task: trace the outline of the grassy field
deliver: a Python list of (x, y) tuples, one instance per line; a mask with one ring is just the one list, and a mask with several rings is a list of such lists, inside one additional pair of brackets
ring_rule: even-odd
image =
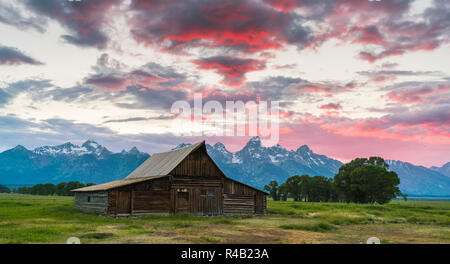
[(394, 201), (386, 205), (369, 205), (326, 203), (283, 202), (268, 201), (268, 215), (251, 217), (196, 217), (185, 215), (163, 216), (154, 216), (139, 218), (109, 218), (81, 212), (73, 208), (73, 197), (38, 196), (11, 194), (0, 194), (0, 243), (65, 243), (68, 237), (76, 236), (80, 238), (82, 243), (364, 243), (370, 237), (375, 236), (381, 239), (382, 243), (450, 243), (450, 202)]

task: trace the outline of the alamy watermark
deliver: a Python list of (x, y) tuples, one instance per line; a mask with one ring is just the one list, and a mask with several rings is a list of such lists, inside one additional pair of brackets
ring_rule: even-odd
[(260, 136), (263, 144), (268, 145), (274, 145), (278, 143), (279, 139), (279, 128), (280, 110), (278, 101), (248, 101), (245, 103), (242, 101), (226, 101), (224, 105), (218, 101), (214, 100), (210, 100), (203, 102), (202, 94), (196, 93), (193, 100), (193, 107), (189, 101), (177, 101), (172, 104), (171, 113), (176, 116), (172, 123), (172, 131), (178, 136)]

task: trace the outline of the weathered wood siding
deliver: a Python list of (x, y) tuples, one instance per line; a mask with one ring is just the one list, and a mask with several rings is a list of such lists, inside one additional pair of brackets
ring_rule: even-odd
[[(118, 215), (129, 214), (134, 215), (157, 214), (169, 214), (170, 194), (169, 180), (168, 177), (159, 179), (151, 180), (111, 190), (108, 192), (109, 200), (108, 214), (113, 215)], [(120, 206), (122, 203), (119, 199), (120, 193), (130, 192), (130, 203), (131, 203), (129, 212), (124, 212), (120, 210)]]
[(222, 177), (223, 175), (219, 168), (213, 163), (211, 159), (204, 150), (201, 148), (188, 155), (170, 174), (175, 176), (180, 175), (180, 176), (211, 177), (211, 176)]
[(239, 182), (229, 179), (225, 179), (224, 182), (224, 193), (227, 194), (236, 194), (253, 195), (257, 192), (255, 189), (248, 186)]
[(133, 202), (132, 213), (133, 215), (144, 214), (169, 214), (170, 194), (169, 182), (168, 178), (162, 178), (164, 179), (159, 179), (145, 182), (135, 185), (133, 189)]
[(227, 215), (245, 214), (246, 215), (254, 214), (255, 212), (255, 200), (254, 195), (236, 194), (224, 194), (224, 214)]
[[(188, 213), (196, 215), (223, 215), (223, 179), (219, 177), (176, 176), (172, 178), (171, 191), (171, 198), (170, 213)], [(188, 206), (185, 206), (186, 201)], [(186, 200), (186, 194), (187, 196), (187, 201)]]
[(188, 213), (196, 215), (223, 215), (223, 181), (224, 175), (207, 154), (205, 149), (201, 148), (190, 154), (171, 172), (172, 178), (171, 177), (170, 213)]
[(239, 182), (229, 179), (224, 179), (224, 200), (223, 211), (225, 215), (248, 214), (265, 214), (266, 210), (266, 197), (263, 192), (257, 191), (257, 190)]
[(107, 214), (108, 210), (108, 193), (105, 191), (101, 192), (81, 192), (75, 193), (74, 204), (75, 208), (77, 208), (82, 211), (95, 213), (103, 215)]
[(173, 189), (182, 188), (222, 188), (223, 183), (223, 179), (218, 177), (206, 177), (184, 176), (177, 176), (172, 178), (171, 188)]
[(264, 193), (260, 192), (256, 192), (255, 201), (255, 213), (258, 214), (266, 214), (266, 205), (267, 201), (266, 200), (266, 196)]
[(108, 215), (115, 215), (117, 214), (117, 210), (116, 206), (117, 202), (118, 191), (117, 189), (113, 189), (108, 191)]

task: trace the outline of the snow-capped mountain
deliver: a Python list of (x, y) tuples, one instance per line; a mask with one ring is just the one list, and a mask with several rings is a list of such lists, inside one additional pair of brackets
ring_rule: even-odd
[(341, 162), (322, 155), (315, 154), (308, 146), (304, 145), (296, 150), (288, 150), (279, 145), (268, 147), (263, 146), (259, 137), (254, 137), (240, 150), (233, 153), (229, 152), (223, 144), (219, 142), (213, 146), (207, 145), (208, 152), (214, 160), (225, 173), (231, 177), (255, 186), (261, 188), (271, 180), (276, 180), (281, 183), (285, 181), (288, 177), (298, 174), (320, 175), (329, 177), (333, 177), (342, 164)]
[[(134, 147), (128, 151), (124, 150), (119, 153), (113, 153), (91, 139), (79, 146), (69, 143), (56, 146), (45, 146), (30, 150), (20, 145), (12, 149), (0, 153), (0, 184), (19, 184), (54, 183), (77, 180), (85, 183), (89, 182), (102, 183), (124, 178), (150, 156)], [(306, 144), (295, 150), (289, 150), (279, 145), (268, 147), (262, 145), (261, 140), (257, 137), (253, 137), (241, 150), (234, 152), (228, 151), (224, 144), (218, 142), (213, 145), (206, 144), (208, 153), (227, 176), (256, 187), (261, 188), (272, 180), (282, 183), (290, 176), (306, 174), (313, 176), (317, 175), (333, 177), (343, 163), (323, 155), (316, 154)], [(403, 193), (422, 195), (450, 195), (450, 177), (444, 174), (448, 169), (450, 163), (440, 167), (427, 168), (422, 166), (417, 166), (407, 162), (386, 160), (391, 170), (395, 171), (399, 176), (401, 182), (400, 188)], [(183, 143), (174, 148), (175, 149), (191, 145), (188, 143)]]
[[(332, 177), (336, 174), (339, 168), (343, 163), (325, 156), (316, 154), (306, 145), (301, 146), (296, 150), (288, 150), (279, 144), (269, 147), (263, 146), (259, 137), (252, 137), (242, 149), (236, 152), (231, 152), (227, 150), (224, 144), (218, 142), (212, 146), (207, 143), (207, 151), (213, 159), (224, 172), (228, 176), (235, 179), (254, 186), (260, 188), (272, 180), (276, 180), (280, 183), (284, 182), (288, 177), (295, 175), (309, 174), (314, 176), (317, 175)], [(188, 143), (182, 143), (173, 149), (176, 149), (191, 145)]]
[(174, 150), (188, 146), (193, 145), (189, 143), (182, 143), (178, 145), (174, 148), (171, 150)]
[(93, 140), (89, 140), (83, 143), (81, 147), (73, 144), (69, 142), (61, 145), (53, 146), (47, 146), (39, 147), (33, 150), (34, 153), (41, 155), (53, 156), (53, 157), (62, 155), (73, 156), (80, 156), (90, 154), (92, 154), (98, 157), (105, 157), (111, 153), (110, 151)]
[(80, 146), (73, 144), (69, 142), (61, 145), (40, 147), (33, 150), (29, 150), (20, 145), (12, 149), (0, 153), (0, 183), (26, 184), (49, 183), (57, 183), (65, 181), (75, 181), (101, 183), (124, 178), (133, 170), (150, 156), (146, 153), (141, 152), (135, 147), (128, 151), (123, 150), (121, 153), (113, 153), (104, 147), (92, 140), (88, 140)]

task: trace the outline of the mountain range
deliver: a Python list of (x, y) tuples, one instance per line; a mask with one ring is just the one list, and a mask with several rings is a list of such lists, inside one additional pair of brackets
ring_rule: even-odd
[(118, 153), (113, 153), (104, 147), (92, 140), (88, 140), (80, 146), (69, 143), (56, 146), (46, 146), (37, 148), (33, 150), (29, 150), (20, 145), (12, 149), (0, 153), (0, 183), (7, 184), (26, 184), (49, 183), (55, 183), (71, 181), (79, 181), (85, 183), (102, 183), (123, 178), (151, 156), (149, 154), (141, 152), (136, 148)]
[[(92, 182), (97, 184), (124, 178), (150, 156), (134, 147), (128, 151), (114, 153), (92, 140), (88, 140), (80, 146), (68, 143), (56, 146), (45, 146), (30, 150), (20, 145), (14, 148), (0, 153), (0, 184), (22, 184), (55, 183), (66, 181), (79, 181), (85, 183)], [(313, 176), (318, 175), (333, 177), (343, 163), (323, 155), (316, 154), (306, 144), (295, 150), (289, 150), (279, 145), (268, 147), (262, 146), (260, 138), (254, 137), (239, 151), (231, 152), (220, 142), (213, 145), (207, 144), (207, 150), (210, 155), (227, 176), (250, 185), (261, 188), (273, 179), (282, 184), (289, 176), (307, 174)], [(441, 167), (434, 167), (428, 168), (401, 161), (386, 160), (391, 169), (399, 175), (401, 181), (400, 188), (404, 193), (420, 195), (450, 196), (450, 162)], [(183, 143), (174, 148), (179, 148), (190, 144)]]

